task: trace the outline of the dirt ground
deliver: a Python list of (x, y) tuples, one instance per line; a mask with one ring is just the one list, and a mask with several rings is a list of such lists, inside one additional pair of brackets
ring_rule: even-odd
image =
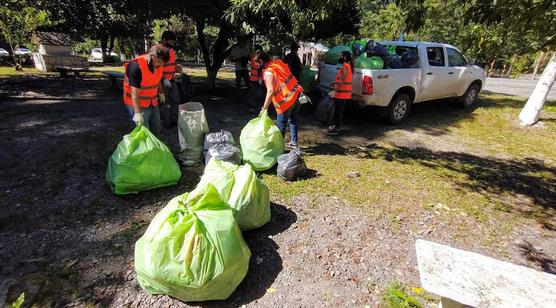
[[(134, 243), (142, 235), (151, 219), (170, 199), (194, 188), (202, 172), (202, 166), (182, 167), (183, 176), (178, 185), (123, 197), (114, 196), (104, 179), (107, 161), (122, 136), (133, 129), (118, 95), (103, 78), (61, 79), (53, 77), (21, 77), (0, 80), (0, 166), (2, 171), (0, 198), (0, 306), (14, 301), (22, 291), (26, 294), (25, 306), (54, 307), (182, 307), (186, 304), (166, 296), (150, 296), (138, 286), (133, 266)], [(555, 232), (535, 223), (519, 226), (493, 244), (475, 240), (481, 228), (455, 238), (459, 220), (445, 221), (435, 212), (419, 210), (392, 218), (385, 213), (373, 215), (332, 195), (315, 196), (302, 193), (287, 199), (272, 193), (272, 221), (260, 229), (243, 233), (252, 252), (249, 273), (231, 297), (225, 301), (187, 304), (203, 307), (240, 306), (270, 306), (299, 307), (332, 306), (381, 307), (381, 292), (391, 281), (400, 281), (411, 287), (420, 287), (414, 247), (415, 240), (422, 238), (474, 251), (548, 272), (556, 273), (556, 253)], [(470, 150), (447, 135), (441, 139), (430, 139), (443, 123), (429, 127), (426, 134), (410, 130), (395, 135), (378, 117), (351, 112), (353, 119), (348, 121), (349, 133), (337, 140), (323, 137), (309, 110), (304, 110), (301, 115), (304, 128), (300, 138), (318, 139), (323, 148), (313, 147), (311, 152), (338, 147), (346, 148), (373, 140), (389, 140), (400, 146), (481, 154), (479, 150)], [(199, 93), (196, 98), (204, 104), (211, 131), (228, 128), (238, 140), (241, 128), (252, 118), (246, 105), (237, 102), (230, 87), (221, 87), (210, 93)], [(175, 153), (178, 149), (176, 129), (163, 128), (163, 139)], [(434, 113), (454, 113), (449, 107), (435, 107)], [(426, 116), (428, 111), (424, 108), (414, 110), (417, 118)], [(549, 196), (554, 196), (553, 186), (549, 186)]]

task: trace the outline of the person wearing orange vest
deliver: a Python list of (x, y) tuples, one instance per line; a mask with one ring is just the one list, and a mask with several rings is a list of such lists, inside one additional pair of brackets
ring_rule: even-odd
[(153, 46), (147, 54), (139, 56), (124, 65), (125, 70), (123, 88), (123, 100), (133, 121), (137, 125), (144, 125), (156, 135), (160, 136), (160, 116), (158, 106), (159, 100), (162, 105), (165, 101), (161, 83), (163, 72), (162, 70), (163, 64), (169, 61), (169, 49), (159, 44)]
[(250, 108), (247, 110), (251, 113), (255, 114), (258, 112), (266, 92), (265, 88), (262, 82), (262, 63), (258, 57), (263, 50), (261, 45), (257, 44), (254, 47), (254, 51), (250, 58), (250, 65), (249, 78), (250, 84), (247, 101)]
[(258, 54), (260, 54), (263, 50), (261, 45), (257, 44), (254, 47), (254, 51), (250, 58), (250, 62), (249, 63), (250, 65), (249, 80), (252, 86), (256, 86), (262, 84), (262, 73), (260, 60), (257, 59)]
[(176, 53), (174, 49), (175, 35), (172, 31), (165, 31), (162, 35), (162, 39), (159, 43), (169, 49), (169, 61), (164, 64), (163, 69), (163, 81), (165, 97), (167, 98), (167, 102), (163, 107), (161, 112), (167, 127), (172, 127), (177, 124), (178, 106), (180, 102), (180, 95), (178, 87), (175, 80), (175, 72), (181, 71), (181, 67), (178, 66), (176, 62)]
[(301, 105), (298, 100), (298, 98), (303, 89), (291, 72), (287, 64), (280, 59), (272, 60), (266, 53), (261, 52), (258, 58), (262, 61), (263, 67), (263, 78), (267, 90), (265, 100), (261, 112), (266, 112), (272, 101), (277, 114), (277, 125), (284, 137), (286, 130), (286, 125), (289, 124), (291, 135), (291, 141), (285, 146), (290, 149), (297, 149), (298, 145), (297, 134), (298, 130), (297, 123), (299, 110)]
[(336, 75), (336, 79), (333, 84), (335, 108), (334, 120), (333, 125), (328, 128), (327, 135), (338, 135), (342, 126), (344, 110), (346, 104), (352, 97), (352, 60), (351, 53), (347, 52), (342, 52), (339, 62), (342, 66)]

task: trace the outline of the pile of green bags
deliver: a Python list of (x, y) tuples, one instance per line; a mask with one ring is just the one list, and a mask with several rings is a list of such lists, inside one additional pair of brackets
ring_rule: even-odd
[(115, 193), (119, 195), (134, 193), (155, 188), (174, 185), (178, 182), (181, 177), (181, 172), (179, 166), (171, 152), (165, 144), (154, 136), (145, 126), (136, 126), (134, 130), (129, 134), (124, 136), (109, 160), (106, 175), (106, 179)]
[(336, 46), (330, 49), (325, 54), (325, 63), (328, 64), (338, 64), (338, 61), (341, 56), (341, 53), (345, 51), (352, 53), (352, 49), (348, 46), (342, 45), (338, 46)]
[(308, 92), (312, 90), (316, 85), (316, 79), (315, 81), (316, 73), (317, 72), (312, 71), (309, 66), (303, 64), (303, 68), (300, 75), (300, 79), (299, 81), (304, 91), (304, 92)]
[(285, 148), (283, 136), (266, 111), (264, 111), (257, 117), (248, 122), (246, 126), (242, 129), (240, 137), (240, 143), (244, 162), (248, 163), (256, 171), (262, 171), (267, 170), (274, 166), (279, 155), (283, 154)]
[(367, 69), (383, 69), (384, 62), (383, 62), (382, 58), (375, 56), (371, 57), (367, 57), (367, 54), (363, 54), (356, 58), (355, 65), (356, 68)]
[(241, 231), (234, 217), (234, 210), (222, 200), (215, 187), (209, 184), (191, 192), (175, 197), (152, 220), (145, 233), (135, 244), (135, 268), (140, 286), (151, 294), (166, 294), (184, 301), (224, 300), (229, 297), (247, 274), (251, 253), (242, 236)]
[(269, 190), (262, 180), (259, 179), (256, 174), (248, 164), (240, 166), (224, 161), (218, 160), (213, 158), (208, 163), (202, 176), (197, 188), (213, 185), (220, 194), (223, 201), (227, 203), (234, 211), (236, 220), (241, 230), (245, 231), (258, 228), (269, 222), (271, 217), (269, 195)]

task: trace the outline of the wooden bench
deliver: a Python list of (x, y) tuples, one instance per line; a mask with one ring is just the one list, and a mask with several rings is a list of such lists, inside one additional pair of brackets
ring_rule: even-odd
[(479, 254), (465, 251), (436, 243), (417, 239), (416, 246), (417, 259), (422, 287), (426, 290), (441, 296), (440, 307), (446, 308), (461, 307), (556, 307), (556, 275), (538, 271), (525, 267), (501, 261)]
[(79, 77), (81, 72), (89, 72), (90, 70), (89, 68), (85, 67), (78, 67), (60, 66), (54, 66), (55, 71), (60, 73), (60, 77), (63, 78), (67, 77), (69, 71), (73, 73), (75, 77)]
[(114, 88), (118, 88), (117, 80), (123, 80), (124, 76), (124, 73), (115, 71), (102, 71), (102, 73), (106, 75), (111, 81), (111, 86)]

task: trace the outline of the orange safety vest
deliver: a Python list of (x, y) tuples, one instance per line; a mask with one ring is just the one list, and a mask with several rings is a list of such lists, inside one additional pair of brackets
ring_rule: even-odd
[(297, 100), (299, 93), (303, 91), (303, 89), (291, 72), (287, 64), (280, 60), (274, 60), (270, 62), (265, 70), (271, 72), (274, 78), (274, 83), (272, 101), (277, 113), (280, 114), (288, 110)]
[(169, 48), (169, 61), (163, 65), (163, 73), (164, 77), (168, 80), (172, 80), (175, 78), (176, 68), (176, 53), (174, 49), (173, 48)]
[[(156, 107), (158, 104), (158, 90), (162, 75), (162, 67), (156, 68), (152, 74), (148, 67), (148, 59), (149, 55), (142, 55), (134, 59), (138, 62), (142, 76), (139, 93), (140, 107), (147, 108), (151, 105)], [(123, 94), (123, 100), (126, 105), (132, 106), (131, 88), (127, 74), (124, 73)], [(124, 64), (124, 70), (127, 71), (128, 63)]]
[(250, 65), (250, 71), (249, 80), (255, 82), (259, 81), (261, 78), (260, 74), (259, 73), (260, 64), (259, 62), (255, 60), (255, 54), (253, 54), (252, 56), (251, 54)]
[[(344, 63), (342, 67), (338, 72), (336, 76), (335, 87), (334, 85), (335, 94), (335, 98), (340, 99), (352, 99), (352, 71), (349, 63)], [(341, 80), (342, 71), (345, 79)]]

